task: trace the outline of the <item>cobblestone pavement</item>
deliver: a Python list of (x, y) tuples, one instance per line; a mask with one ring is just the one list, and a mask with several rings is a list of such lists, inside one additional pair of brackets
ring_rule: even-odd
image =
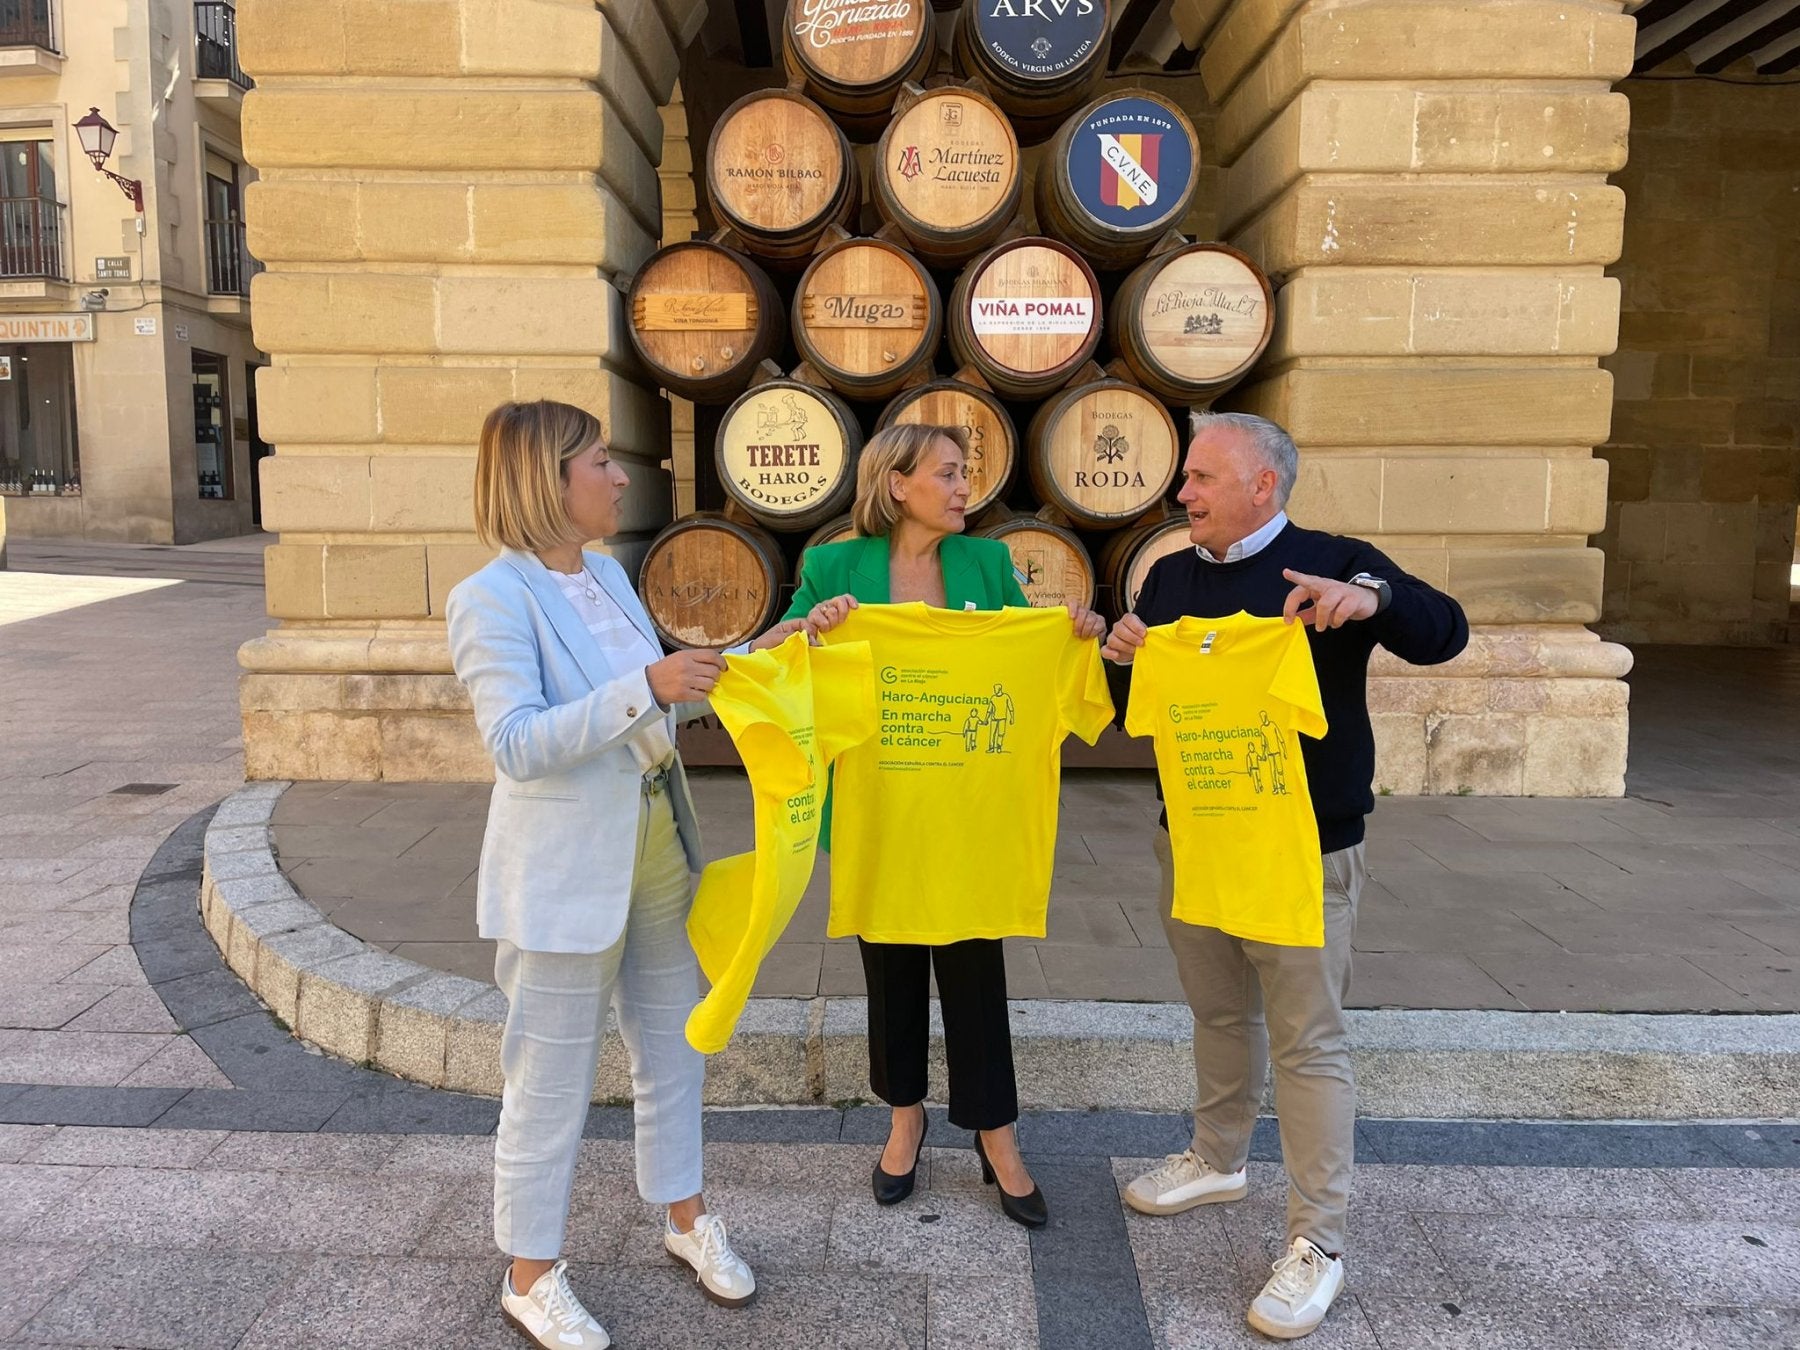
[[(251, 556), (225, 549), (118, 551), (149, 570), (85, 563), (98, 577), (0, 573), (0, 1269), (0, 1344), (158, 1347), (520, 1344), (494, 1312), (499, 1271), (487, 1220), (493, 1102), (412, 1088), (310, 1054), (258, 1011), (186, 930), (152, 925), (190, 886), (200, 810), (241, 782), (233, 690), (236, 646), (265, 627)], [(895, 1210), (876, 1209), (866, 1190), (884, 1113), (852, 1107), (708, 1113), (708, 1195), (763, 1278), (758, 1303), (735, 1315), (706, 1304), (657, 1250), (654, 1215), (634, 1195), (625, 1108), (593, 1110), (570, 1231), (577, 1284), (622, 1346), (1190, 1348), (1257, 1344), (1240, 1319), (1281, 1235), (1281, 1189), (1271, 1122), (1261, 1123), (1249, 1200), (1161, 1221), (1133, 1217), (1119, 1203), (1120, 1181), (1185, 1138), (1181, 1117), (1059, 1112), (1028, 1117), (1021, 1136), (1055, 1218), (1033, 1235), (1002, 1220), (959, 1131), (934, 1120), (920, 1194)], [(1349, 1290), (1312, 1345), (1373, 1347), (1800, 1346), (1800, 1126), (1766, 1124), (1556, 1125), (1365, 1121), (1360, 1127)], [(14, 568), (30, 567), (39, 546), (14, 544)], [(156, 572), (205, 578), (156, 586)]]

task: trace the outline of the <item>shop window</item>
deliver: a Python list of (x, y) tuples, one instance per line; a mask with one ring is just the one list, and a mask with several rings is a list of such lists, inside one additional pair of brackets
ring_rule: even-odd
[(81, 492), (77, 450), (72, 349), (66, 345), (0, 345), (0, 492), (9, 495), (77, 495)]
[(192, 385), (195, 429), (195, 459), (198, 478), (198, 496), (204, 499), (232, 500), (235, 496), (232, 469), (232, 436), (226, 360), (221, 356), (195, 349), (192, 354)]

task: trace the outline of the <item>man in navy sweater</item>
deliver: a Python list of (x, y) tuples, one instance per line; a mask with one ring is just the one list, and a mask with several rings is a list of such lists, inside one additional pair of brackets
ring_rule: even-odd
[(1374, 742), (1366, 701), (1367, 663), (1376, 644), (1417, 665), (1453, 659), (1468, 644), (1467, 620), (1456, 601), (1406, 573), (1365, 541), (1300, 528), (1284, 512), (1297, 472), (1298, 452), (1284, 429), (1248, 414), (1195, 414), (1181, 492), (1194, 545), (1153, 565), (1134, 607), (1111, 631), (1102, 653), (1127, 669), (1149, 629), (1190, 615), (1209, 619), (1239, 612), (1306, 623), (1329, 731), (1302, 746), (1323, 861), (1325, 946), (1312, 948), (1257, 943), (1172, 918), (1173, 866), (1167, 834), (1158, 833), (1164, 924), (1195, 1022), (1194, 1053), (1198, 1088), (1193, 1146), (1128, 1185), (1126, 1202), (1144, 1214), (1167, 1214), (1244, 1196), (1250, 1139), (1272, 1058), (1275, 1070), (1283, 1156), (1290, 1183), (1286, 1250), (1247, 1316), (1252, 1327), (1282, 1340), (1306, 1336), (1320, 1324), (1343, 1285), (1346, 1217), (1354, 1146), (1355, 1089), (1342, 1008), (1349, 984), (1356, 904), (1365, 879), (1364, 818), (1373, 807)]

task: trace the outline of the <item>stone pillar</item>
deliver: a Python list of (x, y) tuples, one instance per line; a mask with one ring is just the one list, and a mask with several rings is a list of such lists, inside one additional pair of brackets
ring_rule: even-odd
[[(1624, 787), (1628, 653), (1586, 630), (1600, 614), (1603, 557), (1586, 540), (1605, 526), (1607, 466), (1591, 450), (1608, 437), (1612, 379), (1597, 363), (1617, 342), (1620, 287), (1601, 270), (1620, 255), (1624, 195), (1605, 178), (1625, 162), (1628, 103), (1609, 87), (1631, 69), (1635, 24), (1612, 3), (1558, 4), (1524, 0), (1236, 0), (1212, 26), (1200, 70), (1218, 110), (1218, 151), (1226, 169), (1221, 226), (1278, 284), (1278, 327), (1258, 380), (1225, 402), (1282, 421), (1303, 449), (1294, 513), (1303, 524), (1368, 537), (1405, 567), (1460, 598), (1476, 630), (1469, 652), (1450, 666), (1418, 671), (1379, 653), (1371, 693), (1380, 750), (1379, 788), (1399, 792), (1617, 796)], [(1189, 26), (1203, 22), (1212, 6), (1185, 6)]]
[(268, 0), (241, 0), (242, 62), (258, 83), (243, 106), (244, 151), (261, 176), (248, 195), (249, 248), (268, 268), (254, 283), (255, 340), (274, 360), (258, 387), (263, 436), (278, 448), (263, 466), (264, 522), (282, 538), (267, 554), (267, 606), (278, 627), (240, 652), (247, 769), (250, 778), (454, 779), (490, 773), (448, 662), (441, 617), (449, 588), (491, 556), (473, 539), (470, 505), (474, 442), (484, 413), (503, 399), (558, 397), (596, 412), (634, 480), (620, 550), (628, 564), (669, 512), (668, 404), (635, 377), (613, 277), (640, 264), (663, 229), (657, 168), (679, 53), (704, 19), (704, 0)]

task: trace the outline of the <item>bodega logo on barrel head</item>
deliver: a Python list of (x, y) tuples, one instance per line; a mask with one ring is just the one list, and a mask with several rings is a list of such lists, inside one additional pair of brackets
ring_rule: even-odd
[(924, 320), (911, 296), (814, 293), (806, 297), (806, 321), (811, 328), (922, 328)]
[(1102, 224), (1121, 229), (1155, 228), (1184, 209), (1194, 181), (1196, 158), (1189, 131), (1164, 106), (1152, 99), (1129, 95), (1106, 100), (1093, 109), (1069, 139), (1066, 165), (1070, 185), (1081, 208)]
[(843, 466), (842, 445), (823, 438), (837, 435), (837, 425), (829, 409), (813, 396), (801, 390), (785, 388), (765, 394), (753, 393), (739, 402), (725, 427), (721, 444), (722, 467), (749, 500), (774, 513), (797, 512), (813, 503), (836, 483)]
[(978, 336), (1003, 335), (1084, 335), (1090, 330), (1094, 316), (1094, 302), (1092, 296), (1049, 296), (1039, 297), (977, 296), (970, 300), (971, 327)]
[(790, 12), (794, 16), (791, 30), (794, 40), (820, 50), (839, 44), (877, 41), (890, 38), (909, 39), (918, 32), (922, 7), (913, 0), (814, 0), (798, 0)]
[(977, 6), (976, 27), (988, 54), (1016, 75), (1029, 79), (1046, 79), (1063, 75), (1094, 55), (1107, 30), (1107, 6), (1100, 0), (967, 0)]

